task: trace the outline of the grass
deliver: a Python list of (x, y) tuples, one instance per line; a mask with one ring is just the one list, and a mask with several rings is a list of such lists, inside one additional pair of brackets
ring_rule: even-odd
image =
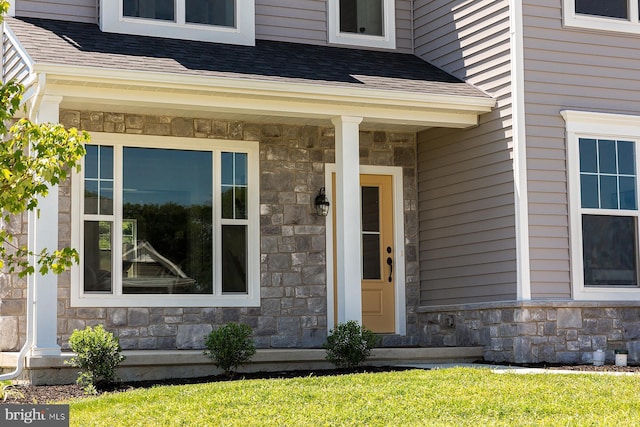
[(71, 403), (71, 426), (407, 426), (475, 426), (482, 425), (501, 426), (600, 426), (640, 424), (640, 376), (536, 374), (496, 374), (487, 369), (456, 368), (430, 371), (415, 370), (383, 373), (270, 380), (250, 380), (152, 388), (79, 400)]

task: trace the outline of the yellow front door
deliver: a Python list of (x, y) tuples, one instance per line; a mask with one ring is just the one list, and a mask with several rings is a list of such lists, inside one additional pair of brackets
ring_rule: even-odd
[[(362, 227), (361, 231), (362, 259), (360, 260), (362, 271), (362, 320), (365, 327), (377, 333), (395, 333), (395, 288), (393, 218), (393, 181), (391, 175), (360, 174), (361, 198), (361, 219)], [(335, 230), (334, 226), (334, 257), (335, 255)], [(335, 195), (335, 174), (333, 183)], [(333, 212), (335, 225), (335, 208)], [(334, 271), (334, 287), (336, 283)]]

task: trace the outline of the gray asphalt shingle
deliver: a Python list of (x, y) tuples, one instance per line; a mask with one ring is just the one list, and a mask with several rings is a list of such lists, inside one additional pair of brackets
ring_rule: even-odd
[(60, 64), (97, 68), (169, 73), (178, 75), (191, 75), (300, 83), (434, 94), (488, 97), (483, 92), (410, 54), (397, 53), (272, 41), (256, 40), (256, 46), (244, 46), (107, 33), (101, 32), (98, 25), (31, 18), (6, 18), (6, 22), (35, 63)]

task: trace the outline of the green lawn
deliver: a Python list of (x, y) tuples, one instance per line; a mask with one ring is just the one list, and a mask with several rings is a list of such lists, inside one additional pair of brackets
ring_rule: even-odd
[(103, 396), (71, 402), (71, 426), (350, 426), (422, 426), (429, 425), (468, 426), (524, 425), (578, 426), (617, 426), (640, 425), (640, 376), (537, 374), (496, 374), (487, 369), (456, 368), (429, 371), (417, 370), (398, 372), (273, 380), (249, 380), (178, 386), (161, 387)]

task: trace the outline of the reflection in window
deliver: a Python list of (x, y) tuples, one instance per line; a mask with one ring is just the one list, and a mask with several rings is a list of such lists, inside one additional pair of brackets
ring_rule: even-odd
[(108, 221), (84, 221), (84, 249), (83, 253), (84, 269), (84, 292), (102, 292), (111, 293), (112, 289), (112, 234), (112, 223)]
[(340, 17), (340, 32), (380, 36), (384, 35), (383, 32), (383, 0), (340, 0), (340, 7), (339, 11)]
[(211, 235), (212, 225), (212, 158), (210, 153), (195, 151), (124, 147), (123, 152), (123, 215), (131, 225), (135, 223), (135, 236), (130, 236), (132, 229), (123, 227), (123, 293), (211, 293), (213, 288), (212, 243)]
[(637, 225), (635, 217), (587, 215), (583, 215), (582, 220), (584, 271), (584, 286), (638, 286), (638, 281), (636, 264), (637, 250)]
[(247, 262), (247, 225), (222, 225), (222, 293), (246, 293), (248, 289)]
[(363, 279), (376, 280), (381, 278), (381, 253), (380, 248), (381, 244), (380, 221), (380, 202), (379, 187), (361, 186), (362, 236), (363, 268)]
[(229, 27), (235, 27), (235, 0), (186, 0), (185, 4), (186, 12), (186, 22)]
[(175, 21), (174, 0), (123, 0), (123, 16), (132, 17), (154, 19), (171, 21)]
[(628, 4), (628, 0), (575, 0), (575, 12), (581, 14), (627, 19), (629, 17)]

